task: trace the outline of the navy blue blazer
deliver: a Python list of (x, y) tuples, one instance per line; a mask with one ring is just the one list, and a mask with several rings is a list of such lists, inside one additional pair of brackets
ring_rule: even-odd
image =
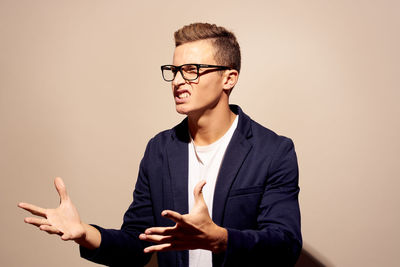
[[(231, 105), (232, 111), (239, 115), (238, 125), (227, 148), (216, 183), (214, 197), (212, 219), (216, 224), (226, 228), (228, 232), (227, 250), (220, 254), (213, 254), (213, 266), (293, 266), (298, 258), (302, 245), (300, 226), (300, 214), (298, 202), (298, 165), (293, 143), (290, 139), (278, 135), (252, 120), (237, 106)], [(144, 266), (152, 255), (143, 254), (143, 248), (151, 244), (139, 240), (138, 236), (147, 228), (154, 226), (173, 226), (173, 222), (161, 216), (162, 210), (169, 209), (184, 214), (188, 213), (188, 143), (190, 139), (188, 132), (187, 118), (174, 128), (160, 133), (150, 140), (140, 165), (139, 173), (133, 196), (134, 200), (124, 215), (124, 221), (120, 230), (106, 229), (96, 226), (101, 233), (102, 240), (99, 248), (95, 250), (80, 248), (81, 256), (94, 262), (111, 266)], [(188, 266), (188, 251), (158, 252), (158, 266)]]

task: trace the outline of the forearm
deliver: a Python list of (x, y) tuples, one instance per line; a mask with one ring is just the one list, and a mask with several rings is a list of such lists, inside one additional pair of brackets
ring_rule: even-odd
[(94, 249), (99, 248), (101, 241), (101, 235), (99, 231), (94, 227), (90, 225), (83, 223), (82, 224), (82, 225), (85, 230), (85, 234), (80, 238), (75, 240), (75, 242), (84, 247), (88, 249)]
[(139, 240), (138, 237), (139, 233), (135, 231), (131, 231), (128, 229), (123, 230), (109, 229), (105, 229), (99, 226), (93, 225), (93, 227), (101, 234), (100, 246), (94, 249), (87, 248), (82, 245), (80, 247), (80, 256), (92, 262), (109, 266), (124, 266), (128, 261), (133, 266), (144, 266), (150, 260), (151, 254), (145, 254), (143, 250), (147, 244)]

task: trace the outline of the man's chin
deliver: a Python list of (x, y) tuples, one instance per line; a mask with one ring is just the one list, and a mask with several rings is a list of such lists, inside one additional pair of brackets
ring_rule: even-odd
[(188, 115), (189, 111), (189, 110), (186, 109), (178, 105), (177, 104), (176, 109), (177, 113), (184, 115)]
[(184, 115), (188, 115), (188, 112), (184, 109), (177, 107), (176, 108), (176, 112), (178, 112), (180, 114)]

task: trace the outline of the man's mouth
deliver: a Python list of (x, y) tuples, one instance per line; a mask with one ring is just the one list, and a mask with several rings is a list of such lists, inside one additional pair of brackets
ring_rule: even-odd
[(181, 93), (178, 95), (179, 100), (180, 99), (183, 99), (189, 97), (189, 93), (185, 92)]

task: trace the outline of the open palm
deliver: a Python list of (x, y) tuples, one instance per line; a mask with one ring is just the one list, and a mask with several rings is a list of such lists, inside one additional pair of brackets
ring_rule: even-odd
[(83, 227), (77, 210), (67, 193), (65, 185), (61, 178), (57, 177), (54, 181), (55, 186), (60, 198), (60, 205), (54, 209), (46, 209), (27, 203), (19, 203), (18, 206), (39, 217), (29, 217), (25, 218), (25, 222), (36, 226), (50, 234), (59, 234), (63, 240), (75, 240), (83, 237), (84, 233), (84, 227)]

